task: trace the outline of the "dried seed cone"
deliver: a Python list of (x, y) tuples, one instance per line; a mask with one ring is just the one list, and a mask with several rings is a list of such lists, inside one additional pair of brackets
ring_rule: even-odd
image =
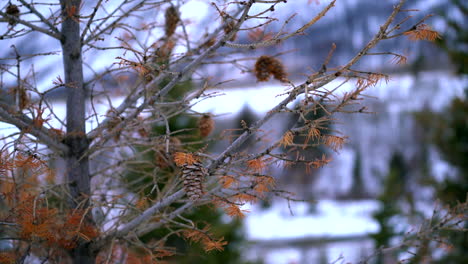
[(276, 79), (282, 82), (287, 82), (287, 74), (284, 65), (277, 59), (273, 57), (269, 56), (262, 56), (257, 59), (254, 70), (256, 77), (259, 82), (268, 81), (271, 74)]
[(164, 63), (168, 63), (169, 60), (173, 50), (175, 46), (175, 41), (172, 39), (166, 39), (160, 47), (156, 49), (155, 54), (155, 58), (154, 62), (158, 64)]
[(170, 6), (167, 10), (166, 8), (165, 17), (165, 33), (167, 38), (171, 37), (174, 34), (177, 27), (177, 25), (180, 20), (180, 18), (177, 10), (174, 6)]
[[(20, 13), (18, 6), (10, 3), (7, 7), (6, 10), (6, 12), (7, 14), (18, 18)], [(18, 22), (13, 19), (9, 19), (8, 21), (9, 25), (11, 25), (13, 26), (17, 24), (17, 23)]]
[(20, 110), (24, 110), (30, 103), (30, 100), (25, 88), (24, 87), (20, 87), (19, 90), (19, 108)]
[(214, 121), (210, 115), (203, 115), (201, 119), (200, 119), (198, 123), (198, 127), (200, 132), (201, 137), (206, 137), (213, 131), (214, 127)]
[[(232, 20), (231, 20), (225, 24), (223, 28), (224, 32), (227, 34), (228, 34), (233, 30), (235, 26), (235, 22)], [(235, 41), (237, 36), (237, 34), (234, 34), (230, 39), (230, 41)]]
[(190, 200), (195, 201), (201, 198), (204, 192), (203, 189), (203, 182), (205, 177), (207, 173), (205, 168), (200, 163), (196, 162), (188, 166), (187, 164), (182, 166), (182, 178), (185, 191)]
[(215, 38), (211, 38), (209, 39), (204, 43), (202, 45), (203, 48), (208, 48), (214, 45), (216, 41), (216, 39)]

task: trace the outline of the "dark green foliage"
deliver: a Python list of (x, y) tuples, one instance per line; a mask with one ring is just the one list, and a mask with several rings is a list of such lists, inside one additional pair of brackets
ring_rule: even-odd
[[(378, 199), (380, 201), (381, 205), (380, 209), (373, 214), (373, 218), (376, 220), (380, 227), (380, 231), (370, 236), (374, 239), (376, 248), (384, 247), (388, 247), (391, 239), (396, 235), (397, 235), (393, 225), (390, 221), (395, 217), (401, 214), (401, 210), (398, 208), (406, 188), (406, 179), (408, 175), (408, 169), (405, 163), (404, 157), (399, 153), (394, 153), (390, 161), (389, 168), (389, 172), (384, 181), (384, 187), (382, 192)], [(378, 255), (376, 262), (378, 264), (383, 264), (383, 255)]]
[(356, 149), (356, 155), (353, 168), (352, 175), (352, 185), (350, 190), (349, 193), (350, 198), (358, 199), (367, 197), (366, 190), (365, 182), (363, 181), (362, 168), (362, 156), (360, 151)]
[[(125, 178), (128, 190), (139, 195), (141, 199), (145, 197), (151, 200), (157, 199), (157, 192), (153, 191), (156, 183), (159, 190), (164, 190), (165, 186), (175, 178), (179, 170), (172, 160), (172, 155), (177, 151), (191, 152), (198, 151), (202, 148), (207, 147), (205, 143), (201, 144), (201, 138), (197, 130), (198, 117), (187, 113), (182, 113), (168, 120), (169, 128), (171, 135), (167, 135), (165, 124), (157, 124), (152, 128), (151, 138), (161, 138), (160, 145), (164, 145), (165, 137), (176, 138), (179, 144), (170, 141), (170, 153), (165, 153), (164, 146), (155, 146), (135, 147), (141, 155), (141, 162), (128, 166), (128, 172)], [(185, 264), (215, 264), (219, 263), (234, 264), (246, 263), (241, 259), (242, 255), (240, 246), (244, 239), (242, 232), (242, 223), (239, 219), (228, 217), (212, 204), (195, 207), (182, 217), (191, 220), (200, 230), (207, 225), (211, 226), (209, 231), (216, 240), (222, 237), (228, 242), (223, 251), (214, 251), (206, 252), (201, 243), (189, 241), (180, 233), (169, 235), (171, 231), (169, 225), (156, 229), (139, 238), (144, 242), (156, 241), (166, 237), (164, 246), (175, 250), (176, 255), (162, 259), (170, 263)], [(191, 88), (191, 83), (187, 82), (176, 86), (168, 96), (172, 100), (180, 100)], [(166, 210), (167, 214), (181, 206), (173, 203), (173, 207)], [(164, 155), (165, 165), (161, 165), (160, 155)]]
[[(305, 132), (299, 135), (294, 135), (294, 143), (302, 146), (291, 146), (283, 147), (283, 151), (287, 153), (289, 159), (295, 160), (299, 157), (304, 160), (309, 161), (313, 161), (319, 159), (324, 155), (329, 153), (329, 149), (323, 143), (321, 138), (311, 138)], [(311, 184), (319, 177), (318, 168), (314, 168), (304, 162), (299, 162), (285, 169), (284, 175), (288, 175), (283, 180), (288, 184), (292, 183), (297, 185), (298, 187), (296, 191), (305, 199), (310, 200), (314, 199), (313, 195), (310, 191)], [(326, 113), (322, 108), (317, 106), (313, 109), (306, 109), (302, 106), (296, 105), (295, 109), (296, 113), (290, 116), (289, 123), (284, 126), (291, 127), (293, 123), (297, 122), (296, 127), (301, 127), (306, 125), (303, 119), (316, 121), (318, 125), (317, 129), (319, 130), (321, 135), (331, 134), (331, 120), (325, 119)], [(327, 106), (321, 100), (320, 103), (326, 108)], [(300, 112), (304, 117), (302, 119), (299, 114)]]
[(466, 49), (466, 45), (468, 45), (468, 29), (466, 26), (468, 14), (468, 5), (466, 1), (460, 0), (452, 0), (451, 6), (453, 7), (463, 15), (461, 21), (453, 19), (454, 9), (448, 9), (446, 14), (440, 14), (446, 22), (447, 26), (447, 30), (443, 34), (441, 39), (437, 40), (437, 44), (443, 48), (447, 53), (452, 61), (455, 65), (458, 74), (468, 74), (468, 54)]
[[(457, 169), (456, 174), (445, 178), (442, 182), (432, 181), (438, 199), (446, 205), (453, 206), (459, 203), (466, 202), (468, 190), (468, 102), (466, 97), (453, 99), (449, 106), (441, 113), (434, 113), (428, 111), (417, 113), (416, 117), (419, 122), (426, 130), (428, 142), (435, 146), (444, 160), (445, 160)], [(434, 262), (448, 264), (468, 263), (468, 233), (454, 230), (445, 230), (441, 232), (442, 236), (448, 237), (448, 242), (454, 247), (445, 256)], [(468, 228), (468, 223), (465, 222), (463, 227)]]
[[(437, 192), (437, 197), (444, 203), (452, 206), (460, 202), (466, 202), (468, 191), (468, 102), (467, 98), (455, 98), (445, 111), (439, 114), (434, 113), (430, 115), (431, 120), (430, 125), (433, 142), (445, 160), (454, 166), (458, 169), (457, 175), (453, 177), (446, 177), (444, 181), (435, 185)], [(446, 230), (441, 233), (449, 238), (449, 243), (453, 245), (453, 249), (445, 256), (436, 262), (445, 264), (468, 263), (468, 232), (464, 232), (452, 230)], [(463, 227), (468, 228), (468, 222), (465, 222)]]
[[(177, 255), (164, 259), (170, 263), (179, 264), (216, 264), (220, 263), (233, 264), (247, 264), (251, 262), (242, 261), (242, 252), (239, 250), (243, 240), (242, 227), (242, 223), (239, 219), (233, 218), (227, 218), (221, 211), (217, 210), (211, 206), (200, 206), (183, 217), (190, 219), (195, 223), (200, 223), (199, 227), (203, 227), (207, 222), (211, 226), (210, 231), (217, 237), (222, 237), (230, 243), (225, 247), (223, 251), (215, 251), (205, 252), (201, 244), (188, 241), (181, 236), (171, 235), (166, 242), (166, 246), (177, 248)], [(155, 237), (160, 238), (165, 236), (169, 231), (165, 229), (158, 229), (144, 236), (142, 241), (149, 240)]]

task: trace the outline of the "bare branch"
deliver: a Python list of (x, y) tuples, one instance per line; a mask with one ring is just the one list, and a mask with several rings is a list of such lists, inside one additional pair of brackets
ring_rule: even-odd
[(45, 127), (39, 128), (35, 126), (33, 120), (25, 115), (16, 111), (10, 106), (4, 103), (0, 102), (0, 117), (3, 121), (13, 125), (17, 127), (21, 131), (28, 133), (36, 137), (56, 152), (64, 154), (68, 152), (68, 147), (51, 136), (55, 134)]

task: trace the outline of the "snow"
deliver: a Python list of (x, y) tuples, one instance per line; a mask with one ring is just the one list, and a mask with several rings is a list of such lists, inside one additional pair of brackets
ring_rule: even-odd
[[(263, 209), (256, 207), (249, 208), (253, 211), (245, 217), (246, 238), (253, 243), (246, 251), (245, 258), (249, 260), (261, 260), (267, 264), (312, 263), (318, 263), (325, 258), (329, 262), (336, 260), (357, 261), (373, 249), (373, 243), (371, 239), (363, 237), (379, 231), (378, 224), (372, 219), (371, 214), (380, 207), (379, 202), (372, 200), (348, 201), (322, 200), (315, 202), (292, 202), (288, 205), (285, 200), (277, 200), (269, 209)], [(324, 239), (336, 239), (335, 241), (323, 242)], [(357, 240), (347, 240), (344, 238), (357, 238)]]
[[(388, 111), (392, 113), (397, 113), (422, 109), (423, 105), (427, 103), (435, 110), (439, 110), (444, 106), (455, 96), (461, 96), (463, 92), (464, 86), (467, 82), (467, 78), (458, 77), (446, 72), (424, 72), (416, 79), (411, 74), (393, 75), (388, 83), (383, 81), (367, 90), (365, 94), (377, 97), (379, 101), (390, 101)], [(226, 89), (218, 89), (209, 92), (216, 92), (225, 94), (199, 103), (192, 109), (199, 112), (210, 112), (217, 115), (222, 114), (239, 112), (246, 103), (252, 109), (259, 113), (264, 113), (268, 111), (272, 108), (285, 97), (286, 87), (275, 81), (267, 83), (257, 84), (253, 87), (234, 88)], [(348, 91), (354, 88), (354, 82), (350, 81), (341, 87), (337, 93)], [(333, 88), (344, 80), (340, 78), (325, 86), (330, 89)], [(451, 87), (447, 90), (445, 87)]]
[[(372, 200), (354, 201), (344, 201), (322, 200), (316, 203), (296, 202), (290, 204), (291, 210), (290, 213), (286, 201), (275, 201), (271, 208), (263, 210), (257, 207), (251, 209), (252, 211), (245, 219), (246, 232), (248, 240), (269, 240), (313, 237), (354, 236), (365, 235), (379, 231), (378, 225), (371, 219), (371, 213), (376, 210), (379, 206), (377, 202)], [(316, 207), (314, 212), (308, 212), (312, 207)]]

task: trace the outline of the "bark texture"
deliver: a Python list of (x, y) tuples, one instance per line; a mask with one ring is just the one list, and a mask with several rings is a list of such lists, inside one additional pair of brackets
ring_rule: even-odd
[[(86, 209), (89, 205), (88, 199), (90, 194), (90, 185), (89, 158), (85, 155), (86, 151), (89, 147), (89, 142), (86, 136), (85, 125), (85, 90), (83, 76), (82, 51), (82, 44), (80, 38), (79, 12), (81, 4), (81, 0), (61, 0), (62, 19), (61, 40), (66, 87), (67, 99), (67, 131), (65, 142), (69, 149), (65, 157), (67, 166), (66, 172), (69, 185), (69, 190), (72, 198), (69, 204), (74, 208)], [(95, 256), (89, 249), (89, 243), (80, 243), (79, 246), (70, 252), (73, 262), (82, 264), (95, 263)], [(92, 221), (89, 218), (85, 221)]]

